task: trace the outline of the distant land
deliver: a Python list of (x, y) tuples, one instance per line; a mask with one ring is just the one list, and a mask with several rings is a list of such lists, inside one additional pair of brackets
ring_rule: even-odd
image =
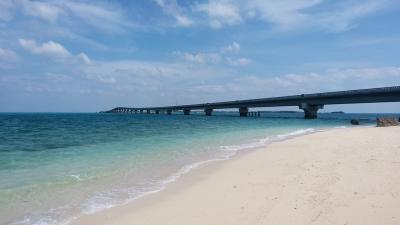
[(335, 111), (331, 112), (331, 114), (345, 114), (345, 112), (341, 111)]

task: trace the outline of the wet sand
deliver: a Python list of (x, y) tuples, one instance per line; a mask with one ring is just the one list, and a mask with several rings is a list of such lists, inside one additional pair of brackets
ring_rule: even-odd
[(206, 166), (188, 174), (158, 193), (147, 196), (128, 204), (112, 208), (95, 214), (84, 216), (72, 223), (82, 225), (112, 225), (215, 225), (286, 224), (300, 225), (318, 224), (353, 225), (400, 224), (400, 127), (356, 127), (358, 128), (338, 129), (311, 134), (272, 144), (265, 148), (242, 154), (231, 160)]

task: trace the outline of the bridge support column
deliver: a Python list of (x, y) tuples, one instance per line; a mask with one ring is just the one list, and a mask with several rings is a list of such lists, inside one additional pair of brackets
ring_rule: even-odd
[(151, 114), (151, 111), (150, 110), (146, 110), (147, 115), (148, 114)]
[(184, 115), (190, 115), (190, 111), (192, 110), (189, 109), (184, 109), (183, 111)]
[(306, 103), (302, 103), (299, 107), (299, 108), (304, 110), (305, 115), (304, 116), (305, 119), (316, 119), (317, 117), (317, 113), (319, 109), (323, 109), (323, 105), (315, 105)]
[(138, 111), (141, 113), (139, 114), (143, 114), (143, 110)]
[(248, 115), (248, 108), (246, 107), (243, 107), (239, 108), (239, 113), (241, 117), (247, 117)]
[(214, 110), (210, 108), (206, 108), (204, 111), (206, 116), (211, 116), (213, 111)]
[(170, 115), (172, 114), (172, 110), (167, 110), (167, 114)]
[(155, 110), (155, 114), (159, 114), (159, 110)]

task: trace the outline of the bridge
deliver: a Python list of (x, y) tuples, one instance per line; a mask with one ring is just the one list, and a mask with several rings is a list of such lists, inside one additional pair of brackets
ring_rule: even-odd
[(241, 100), (209, 103), (173, 106), (151, 107), (129, 108), (131, 107), (117, 107), (111, 110), (102, 112), (105, 113), (144, 113), (151, 114), (152, 112), (156, 114), (163, 113), (170, 115), (175, 111), (183, 111), (183, 115), (190, 115), (192, 110), (203, 110), (206, 116), (212, 116), (213, 110), (220, 109), (238, 109), (239, 115), (245, 117), (249, 115), (249, 108), (268, 107), (297, 106), (304, 111), (304, 117), (307, 119), (313, 119), (317, 118), (317, 112), (325, 106), (323, 105), (346, 104), (369, 103), (396, 102), (400, 102), (400, 86), (394, 86), (390, 87), (363, 89), (331, 92), (308, 94), (295, 95), (289, 96)]

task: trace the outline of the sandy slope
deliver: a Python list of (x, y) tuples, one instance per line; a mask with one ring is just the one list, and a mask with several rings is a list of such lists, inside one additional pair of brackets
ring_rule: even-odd
[(232, 225), (269, 224), (273, 225), (332, 224), (338, 225), (351, 224), (367, 225), (400, 224), (400, 127), (376, 128), (362, 128), (340, 129), (308, 135), (273, 144), (264, 149), (247, 153), (228, 161), (197, 170), (187, 175), (161, 192), (124, 206), (118, 207), (79, 219), (75, 224), (91, 224), (168, 225)]

